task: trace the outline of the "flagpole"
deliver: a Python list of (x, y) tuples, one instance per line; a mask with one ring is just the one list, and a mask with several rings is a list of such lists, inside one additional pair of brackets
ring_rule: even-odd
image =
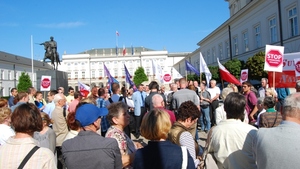
[(118, 48), (118, 34), (119, 34), (117, 30), (115, 34), (116, 38), (116, 55), (118, 56), (119, 55)]
[(187, 80), (187, 70), (185, 71), (186, 77), (186, 82)]
[(33, 61), (33, 37), (31, 34), (31, 59), (32, 73), (32, 78), (31, 76), (32, 80), (32, 85), (34, 88), (34, 74)]
[(275, 71), (273, 71), (273, 87), (275, 91)]

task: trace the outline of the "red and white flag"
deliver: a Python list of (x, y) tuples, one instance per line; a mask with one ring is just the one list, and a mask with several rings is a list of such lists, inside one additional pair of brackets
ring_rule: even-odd
[(123, 46), (123, 51), (122, 52), (124, 57), (126, 54), (126, 49), (124, 45)]
[(119, 36), (119, 32), (117, 30), (116, 32), (116, 36)]
[(242, 71), (241, 69), (240, 82), (242, 83), (248, 80), (248, 69), (243, 69)]
[(219, 68), (220, 75), (221, 79), (230, 83), (232, 83), (237, 85), (241, 85), (240, 81), (235, 78), (224, 66), (220, 63), (218, 57), (217, 60)]
[(294, 59), (295, 72), (295, 76), (298, 77), (300, 76), (300, 58), (296, 58), (297, 59)]
[(90, 87), (84, 84), (79, 81), (78, 80), (78, 84), (79, 90), (80, 92), (83, 97), (87, 97), (90, 91)]

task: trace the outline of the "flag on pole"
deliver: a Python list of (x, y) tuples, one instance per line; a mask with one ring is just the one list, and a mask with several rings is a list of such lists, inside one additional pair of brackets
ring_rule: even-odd
[(117, 30), (116, 32), (116, 36), (119, 36), (119, 32)]
[(123, 51), (122, 52), (124, 57), (126, 54), (126, 49), (124, 44), (123, 46)]
[(186, 60), (185, 61), (186, 69), (187, 71), (191, 71), (198, 75), (199, 76), (200, 76), (200, 72), (189, 62)]
[(240, 81), (235, 78), (224, 66), (220, 63), (218, 57), (217, 60), (219, 68), (220, 75), (221, 79), (226, 81), (230, 83), (236, 84), (237, 85), (241, 85)]
[(79, 91), (83, 97), (87, 97), (90, 91), (90, 87), (84, 84), (79, 81), (78, 82)]
[(152, 64), (153, 74), (155, 74), (155, 79), (156, 79), (161, 83), (163, 83), (163, 74), (161, 66), (159, 65), (152, 59)]
[(130, 78), (131, 76), (125, 64), (124, 65), (125, 72), (126, 82), (130, 84), (130, 87), (132, 87), (135, 93), (136, 90), (137, 91), (136, 85), (134, 83)]
[(212, 75), (203, 57), (201, 51), (200, 53), (200, 73), (204, 73), (206, 77), (207, 85), (208, 87), (209, 85), (208, 81), (209, 83), (210, 79), (211, 81)]
[(118, 55), (118, 46), (116, 46), (116, 55)]
[(109, 71), (105, 65), (104, 63), (104, 76), (107, 76), (108, 78), (108, 82), (109, 88), (111, 91), (111, 87), (113, 83), (119, 83), (116, 79), (112, 77)]
[(131, 46), (131, 54), (134, 55), (134, 49), (132, 45)]
[(172, 73), (173, 79), (179, 79), (183, 77), (173, 66), (171, 71)]

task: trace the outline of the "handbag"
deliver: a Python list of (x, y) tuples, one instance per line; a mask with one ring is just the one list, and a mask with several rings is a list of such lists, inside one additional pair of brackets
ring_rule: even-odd
[(211, 142), (211, 138), (212, 132), (214, 127), (212, 127), (209, 132), (207, 136), (207, 140), (204, 151), (202, 155), (202, 159), (203, 159), (200, 163), (198, 167), (198, 169), (218, 169), (218, 167), (215, 159), (213, 155), (213, 154), (208, 152), (210, 143)]

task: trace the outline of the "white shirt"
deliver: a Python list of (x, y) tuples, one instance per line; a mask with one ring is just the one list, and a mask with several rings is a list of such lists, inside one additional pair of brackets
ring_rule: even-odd
[[(216, 86), (213, 88), (208, 88), (207, 90), (210, 94), (211, 95), (211, 99), (215, 97), (216, 95), (221, 93), (220, 88)], [(218, 100), (219, 100), (219, 98), (215, 99)]]
[(212, 132), (211, 141), (208, 148), (208, 152), (212, 152), (217, 161), (218, 168), (256, 168), (256, 165), (252, 150), (252, 143), (255, 137), (258, 129), (248, 124), (243, 123), (241, 120), (232, 119), (228, 119), (220, 122), (216, 127), (212, 128)]
[[(216, 109), (215, 114), (215, 118), (217, 126), (222, 120), (226, 120), (227, 118), (227, 117), (226, 113), (224, 109), (224, 104), (222, 105)], [(246, 110), (245, 109), (244, 114), (245, 114), (243, 122), (247, 124), (249, 123), (248, 115)]]
[(13, 129), (9, 126), (5, 124), (0, 124), (0, 145), (4, 145), (6, 142), (10, 137), (15, 135), (15, 133)]
[(261, 114), (265, 113), (267, 111), (264, 109), (258, 114), (257, 119), (257, 121), (255, 123), (256, 126), (259, 126), (259, 122)]

